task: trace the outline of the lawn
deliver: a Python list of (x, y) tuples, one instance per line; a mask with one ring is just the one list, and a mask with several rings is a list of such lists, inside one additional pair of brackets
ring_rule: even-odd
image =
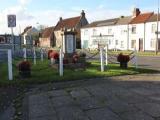
[(62, 77), (59, 76), (59, 74), (58, 70), (55, 69), (50, 67), (49, 65), (49, 61), (47, 60), (43, 61), (45, 62), (37, 61), (37, 65), (32, 65), (31, 77), (26, 79), (19, 78), (18, 71), (15, 65), (19, 62), (18, 61), (14, 61), (13, 72), (14, 70), (14, 79), (13, 81), (9, 81), (7, 75), (7, 64), (0, 64), (0, 85), (4, 86), (5, 85), (10, 85), (29, 84), (36, 84), (52, 82), (66, 81), (83, 79), (94, 78), (111, 76), (115, 76), (133, 74), (149, 73), (153, 73), (158, 72), (154, 70), (140, 69), (136, 69), (130, 65), (128, 69), (122, 69), (116, 64), (109, 64), (105, 70), (105, 72), (100, 72), (100, 63), (95, 61), (96, 62), (92, 62), (91, 65), (88, 66), (86, 70), (73, 70), (65, 69), (64, 72), (64, 76)]
[[(156, 52), (152, 52), (146, 51), (148, 52), (142, 52), (141, 51), (137, 52), (138, 57), (139, 56), (160, 56), (160, 52), (159, 51), (157, 55), (154, 53)], [(134, 51), (110, 51), (111, 53), (117, 55), (121, 53), (128, 55), (132, 52)]]

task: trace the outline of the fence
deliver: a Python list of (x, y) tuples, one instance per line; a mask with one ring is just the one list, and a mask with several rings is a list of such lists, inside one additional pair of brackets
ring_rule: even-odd
[[(28, 60), (32, 60), (35, 66), (36, 64), (37, 59), (41, 60), (43, 63), (44, 58), (47, 58), (48, 53), (48, 49), (38, 48), (32, 47), (34, 48), (30, 49), (24, 48), (14, 52), (13, 55), (10, 49), (6, 50), (0, 50), (0, 55), (3, 59), (0, 59), (0, 61), (4, 59), (4, 60), (5, 62), (7, 58), (8, 64), (8, 78), (9, 80), (13, 80), (13, 68), (11, 67), (16, 67), (16, 64), (11, 62), (17, 60), (18, 61), (23, 59), (24, 61)], [(101, 64), (101, 72), (104, 72), (104, 66), (106, 65), (107, 67), (108, 63), (112, 63), (117, 64), (117, 55), (114, 54), (106, 48), (105, 49), (101, 48), (98, 50), (93, 53), (92, 53), (89, 51), (85, 50), (81, 51), (86, 53), (86, 60), (90, 61), (91, 60), (99, 59)], [(62, 49), (60, 49), (59, 54), (59, 75), (62, 76), (63, 76), (63, 54)], [(137, 51), (135, 50), (129, 54), (130, 58), (130, 62), (131, 62), (135, 65), (136, 69), (138, 67), (137, 60)], [(37, 71), (48, 69), (48, 66), (45, 67), (47, 68), (42, 68)], [(104, 63), (105, 61), (105, 64)]]

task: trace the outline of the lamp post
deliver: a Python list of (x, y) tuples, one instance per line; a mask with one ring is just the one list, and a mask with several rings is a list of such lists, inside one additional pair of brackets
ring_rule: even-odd
[(159, 0), (158, 1), (158, 5), (157, 18), (157, 27), (156, 38), (155, 51), (156, 56), (158, 52), (158, 37), (159, 25)]

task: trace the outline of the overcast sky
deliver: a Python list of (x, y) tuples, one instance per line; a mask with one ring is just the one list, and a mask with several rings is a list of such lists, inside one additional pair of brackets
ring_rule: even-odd
[(159, 0), (0, 0), (0, 34), (9, 33), (10, 33), (10, 29), (7, 26), (7, 15), (10, 14), (16, 14), (17, 18), (17, 26), (14, 30), (15, 34), (19, 33), (23, 31), (24, 27), (31, 25), (36, 27), (40, 24), (48, 26), (55, 26), (61, 15), (63, 17), (61, 18), (66, 18), (70, 17), (79, 16), (82, 10), (85, 10), (86, 16), (89, 22), (91, 22), (97, 20), (105, 20), (103, 19), (118, 17), (122, 15), (131, 15), (134, 7), (139, 7), (142, 12), (153, 12), (151, 11), (157, 12), (157, 1)]

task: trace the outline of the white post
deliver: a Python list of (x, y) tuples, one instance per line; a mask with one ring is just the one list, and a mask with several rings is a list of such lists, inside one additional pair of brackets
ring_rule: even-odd
[(51, 62), (51, 65), (55, 64), (53, 63), (55, 62), (53, 57), (50, 58)]
[(27, 57), (26, 49), (27, 48), (23, 48), (23, 53), (24, 53), (23, 55), (25, 62)]
[(13, 27), (11, 27), (11, 31), (12, 37), (11, 35), (12, 43), (12, 53), (14, 53), (14, 38)]
[(35, 47), (33, 47), (33, 50), (34, 54), (33, 52), (34, 58), (34, 65), (36, 65), (36, 54)]
[(108, 64), (108, 44), (106, 47), (106, 67)]
[(138, 61), (137, 56), (137, 52), (136, 47), (134, 51), (135, 59), (135, 67), (137, 70), (138, 66)]
[(13, 80), (13, 76), (12, 65), (12, 51), (10, 50), (8, 50), (8, 76), (9, 80)]
[(41, 48), (41, 59), (42, 63), (44, 59), (43, 56), (43, 50)]
[(101, 72), (104, 72), (104, 66), (103, 53), (103, 48), (100, 48), (100, 53), (101, 65)]
[(59, 56), (60, 60), (59, 58), (59, 70), (60, 76), (63, 76), (63, 57), (62, 53), (63, 55), (62, 49), (60, 49)]

